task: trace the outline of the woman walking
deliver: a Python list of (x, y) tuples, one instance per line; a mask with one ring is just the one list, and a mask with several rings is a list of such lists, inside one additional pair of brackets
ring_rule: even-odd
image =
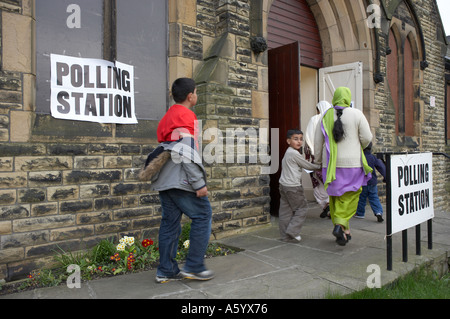
[[(316, 110), (317, 114), (312, 117), (309, 122), (305, 134), (305, 144), (304, 148), (305, 158), (312, 163), (315, 163), (314, 156), (314, 146), (315, 132), (317, 128), (320, 124), (323, 116), (332, 106), (329, 102), (325, 101), (320, 101), (316, 106)], [(323, 182), (322, 172), (318, 169), (317, 171), (311, 172), (310, 175), (313, 188), (313, 193), (315, 198), (317, 202), (323, 209), (320, 215), (321, 218), (330, 217), (329, 208), (329, 196), (324, 187)]]
[(329, 205), (331, 218), (334, 225), (332, 234), (336, 237), (336, 242), (343, 247), (351, 237), (349, 226), (349, 220), (355, 214), (363, 184), (366, 185), (371, 176), (372, 169), (368, 165), (363, 150), (372, 141), (372, 134), (367, 120), (362, 112), (351, 107), (351, 90), (345, 87), (338, 87), (335, 92), (332, 102), (333, 107), (327, 111), (315, 133), (315, 163), (322, 163), (322, 171), (325, 189), (330, 197)]

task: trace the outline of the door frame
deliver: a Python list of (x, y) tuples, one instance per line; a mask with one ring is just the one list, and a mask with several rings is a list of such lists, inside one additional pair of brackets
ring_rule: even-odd
[(290, 44), (269, 50), (268, 54), (269, 92), (269, 125), (270, 129), (279, 128), (279, 136), (278, 145), (270, 145), (271, 149), (276, 146), (279, 151), (278, 162), (279, 160), (279, 168), (277, 172), (270, 175), (270, 195), (271, 199), (270, 212), (272, 216), (278, 216), (280, 194), (279, 193), (279, 179), (281, 172), (281, 161), (288, 146), (286, 142), (286, 134), (288, 129), (299, 129), (301, 124), (300, 73), (300, 65), (301, 59), (299, 42), (294, 42)]

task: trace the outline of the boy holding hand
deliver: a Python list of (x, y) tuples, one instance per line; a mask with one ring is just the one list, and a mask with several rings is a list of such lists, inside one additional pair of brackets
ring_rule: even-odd
[(300, 231), (306, 218), (307, 210), (307, 202), (305, 198), (301, 181), (302, 169), (314, 170), (322, 168), (321, 166), (309, 162), (298, 152), (303, 144), (303, 132), (300, 130), (289, 130), (287, 133), (287, 142), (289, 146), (283, 158), (281, 175), (279, 181), (280, 200), (279, 219), (279, 228), (282, 241), (287, 241), (294, 240), (301, 241)]

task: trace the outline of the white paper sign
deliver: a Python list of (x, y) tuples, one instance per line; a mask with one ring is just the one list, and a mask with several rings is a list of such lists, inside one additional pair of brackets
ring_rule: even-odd
[(391, 205), (392, 209), (391, 213), (392, 219), (392, 234), (413, 227), (434, 217), (433, 195), (432, 160), (432, 153), (420, 153), (422, 154), (399, 155), (391, 155), (391, 179), (392, 201)]
[(51, 115), (56, 118), (61, 119), (103, 123), (136, 124), (134, 93), (134, 67), (118, 62), (112, 62), (100, 59), (90, 59), (51, 54)]
[(435, 107), (436, 105), (436, 100), (435, 96), (430, 96), (430, 107)]

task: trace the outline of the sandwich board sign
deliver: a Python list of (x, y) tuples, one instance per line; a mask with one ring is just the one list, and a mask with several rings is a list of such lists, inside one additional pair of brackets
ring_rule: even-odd
[(397, 155), (391, 155), (391, 180), (392, 202), (391, 212), (392, 220), (392, 234), (413, 227), (434, 217), (433, 197), (432, 160), (432, 153), (421, 153), (419, 154)]
[(392, 270), (392, 235), (402, 231), (402, 239), (403, 261), (407, 262), (407, 230), (412, 227), (416, 227), (416, 254), (420, 256), (420, 223), (428, 222), (428, 247), (432, 250), (432, 220), (434, 217), (433, 194), (433, 180), (432, 159), (433, 153), (428, 153), (406, 154), (386, 154), (386, 167), (387, 171), (386, 182), (386, 213), (387, 263), (388, 270)]

